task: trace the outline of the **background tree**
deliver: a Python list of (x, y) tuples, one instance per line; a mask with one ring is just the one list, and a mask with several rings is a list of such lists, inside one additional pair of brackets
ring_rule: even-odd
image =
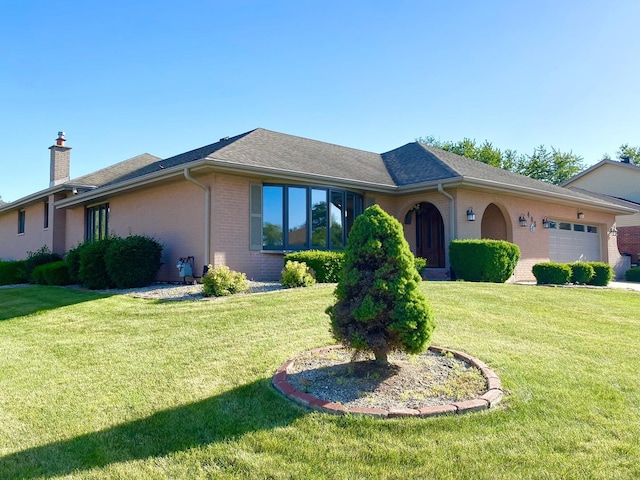
[(570, 152), (562, 152), (552, 147), (550, 151), (543, 145), (536, 147), (531, 155), (519, 154), (514, 150), (509, 149), (502, 151), (487, 140), (479, 145), (473, 140), (466, 138), (459, 142), (441, 141), (432, 136), (419, 137), (416, 141), (438, 148), (500, 168), (516, 173), (522, 174), (548, 183), (559, 184), (570, 178), (584, 169), (583, 158)]
[[(630, 163), (640, 166), (640, 147), (633, 147), (628, 144), (622, 144), (616, 153), (616, 156), (618, 160), (628, 159)], [(605, 153), (601, 159), (606, 159), (611, 160), (609, 154)]]
[(330, 317), (333, 334), (337, 340), (358, 351), (363, 350), (373, 351), (377, 365), (388, 365), (388, 352), (397, 349), (416, 354), (425, 349), (435, 326), (433, 313), (425, 297), (418, 289), (422, 279), (416, 269), (413, 255), (404, 237), (403, 230), (399, 222), (381, 209), (378, 205), (374, 205), (357, 217), (350, 232), (344, 252), (343, 272), (335, 291), (337, 302), (325, 311)]

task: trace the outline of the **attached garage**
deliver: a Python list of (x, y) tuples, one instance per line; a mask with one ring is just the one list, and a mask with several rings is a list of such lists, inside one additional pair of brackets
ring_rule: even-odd
[(601, 261), (602, 257), (601, 252), (600, 229), (595, 225), (589, 225), (582, 223), (575, 223), (556, 221), (551, 221), (549, 230), (549, 257), (551, 261), (563, 263), (568, 263), (578, 261)]

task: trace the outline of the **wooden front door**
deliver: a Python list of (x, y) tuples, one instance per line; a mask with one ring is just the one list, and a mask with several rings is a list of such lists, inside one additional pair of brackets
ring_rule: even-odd
[(419, 208), (416, 213), (416, 234), (417, 256), (422, 257), (427, 259), (427, 268), (445, 268), (444, 225), (441, 214), (433, 204), (429, 203), (421, 203)]

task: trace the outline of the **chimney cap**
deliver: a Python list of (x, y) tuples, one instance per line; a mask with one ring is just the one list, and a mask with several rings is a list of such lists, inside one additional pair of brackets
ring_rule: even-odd
[(63, 131), (59, 131), (58, 134), (58, 136), (56, 140), (56, 145), (59, 146), (64, 146), (66, 138), (65, 137), (65, 132)]

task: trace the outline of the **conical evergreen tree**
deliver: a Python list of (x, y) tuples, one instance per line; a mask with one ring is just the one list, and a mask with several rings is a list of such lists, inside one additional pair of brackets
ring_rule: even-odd
[(415, 266), (413, 255), (404, 237), (401, 224), (375, 204), (355, 220), (346, 244), (342, 276), (335, 290), (337, 302), (326, 311), (330, 317), (333, 334), (338, 341), (357, 350), (371, 350), (379, 366), (388, 364), (388, 352), (395, 350), (402, 350), (408, 353), (419, 353), (426, 348), (435, 327), (434, 315), (426, 298), (418, 289), (422, 280)]

